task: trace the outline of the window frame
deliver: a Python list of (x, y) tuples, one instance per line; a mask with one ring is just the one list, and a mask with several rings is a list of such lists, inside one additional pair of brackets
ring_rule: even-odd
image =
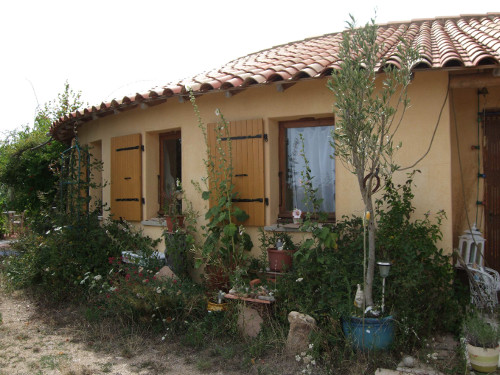
[[(164, 200), (163, 193), (165, 191), (164, 176), (163, 177), (164, 169), (164, 149), (163, 144), (165, 140), (179, 140), (181, 147), (180, 154), (182, 155), (182, 151), (181, 130), (176, 130), (159, 134), (159, 162), (158, 185), (158, 201), (159, 207), (158, 212), (160, 215), (164, 215), (163, 208), (164, 204)], [(181, 167), (180, 176), (176, 177), (182, 181), (182, 157), (179, 160)]]
[[(278, 172), (279, 180), (279, 212), (278, 216), (281, 221), (292, 221), (292, 211), (286, 209), (286, 175), (287, 177), (286, 169), (287, 149), (285, 139), (286, 141), (286, 130), (289, 128), (317, 127), (322, 126), (335, 126), (335, 117), (327, 117), (323, 118), (304, 118), (296, 120), (284, 121), (279, 122), (279, 174)], [(328, 217), (327, 222), (334, 222), (336, 218), (336, 212), (328, 213)]]

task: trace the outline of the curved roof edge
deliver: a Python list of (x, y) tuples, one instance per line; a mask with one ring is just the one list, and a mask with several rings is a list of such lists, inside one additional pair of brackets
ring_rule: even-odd
[[(68, 114), (54, 122), (50, 130), (55, 139), (65, 142), (70, 141), (74, 135), (74, 128), (86, 122), (134, 108), (158, 105), (173, 97), (188, 98), (188, 87), (197, 95), (213, 92), (234, 92), (253, 86), (275, 83), (294, 83), (300, 80), (315, 78), (322, 78), (338, 67), (338, 51), (343, 32), (337, 32), (277, 46), (236, 59), (217, 69), (196, 76), (191, 79), (154, 88), (146, 92), (126, 96)], [(397, 62), (395, 50), (401, 36), (419, 47), (421, 59), (415, 69), (440, 69), (461, 67), (465, 68), (484, 67), (485, 62), (491, 65), (500, 65), (500, 13), (488, 13), (480, 15), (464, 15), (453, 17), (441, 17), (383, 24), (378, 25), (378, 41), (384, 44), (384, 54), (380, 56), (381, 61)]]

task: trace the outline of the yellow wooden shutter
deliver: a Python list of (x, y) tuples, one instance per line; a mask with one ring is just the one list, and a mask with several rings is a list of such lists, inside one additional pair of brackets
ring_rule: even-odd
[[(231, 139), (233, 166), (233, 183), (238, 194), (235, 205), (244, 210), (251, 217), (242, 224), (249, 226), (261, 226), (265, 225), (265, 207), (266, 201), (265, 197), (264, 176), (264, 144), (265, 138), (262, 119), (248, 120), (229, 122), (229, 135)], [(207, 128), (208, 143), (212, 152), (216, 152), (216, 141), (215, 128), (216, 124), (209, 124)], [(223, 145), (226, 141), (223, 137), (221, 146), (227, 151), (227, 147)]]
[(131, 221), (138, 221), (142, 220), (142, 188), (141, 184), (142, 178), (142, 156), (141, 133), (118, 137), (111, 138), (111, 213), (114, 219), (122, 218)]

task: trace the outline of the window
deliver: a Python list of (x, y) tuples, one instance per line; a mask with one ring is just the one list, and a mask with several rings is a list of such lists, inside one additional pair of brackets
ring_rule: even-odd
[(330, 144), (334, 127), (334, 118), (329, 118), (314, 120), (302, 120), (283, 122), (279, 123), (280, 161), (280, 217), (286, 218), (291, 216), (291, 212), (294, 208), (298, 208), (305, 212), (307, 208), (304, 202), (305, 194), (302, 184), (302, 173), (305, 169), (304, 159), (301, 155), (302, 143), (300, 135), (302, 135), (304, 142), (304, 152), (310, 166), (313, 186), (317, 191), (317, 197), (323, 199), (321, 211), (329, 213), (330, 219), (334, 219), (335, 209), (335, 162), (332, 157), (333, 149)]
[(175, 189), (177, 180), (181, 181), (182, 172), (181, 167), (181, 134), (180, 130), (175, 132), (166, 133), (160, 135), (159, 143), (160, 145), (160, 174), (158, 175), (159, 181), (159, 194), (160, 212), (162, 215), (165, 204), (165, 198), (167, 193)]

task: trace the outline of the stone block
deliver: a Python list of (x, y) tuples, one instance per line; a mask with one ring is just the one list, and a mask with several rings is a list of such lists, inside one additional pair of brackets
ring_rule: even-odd
[(316, 323), (314, 318), (308, 315), (304, 314), (295, 311), (291, 311), (288, 316), (288, 320), (290, 324), (290, 329), (288, 334), (286, 346), (286, 350), (289, 354), (294, 355), (308, 350), (309, 342), (309, 336), (312, 330), (316, 329)]
[(260, 333), (263, 320), (259, 313), (255, 309), (245, 306), (241, 306), (238, 317), (238, 326), (243, 335), (254, 338)]
[(155, 275), (155, 276), (158, 280), (163, 281), (170, 279), (177, 279), (177, 277), (173, 271), (167, 266), (163, 266)]

